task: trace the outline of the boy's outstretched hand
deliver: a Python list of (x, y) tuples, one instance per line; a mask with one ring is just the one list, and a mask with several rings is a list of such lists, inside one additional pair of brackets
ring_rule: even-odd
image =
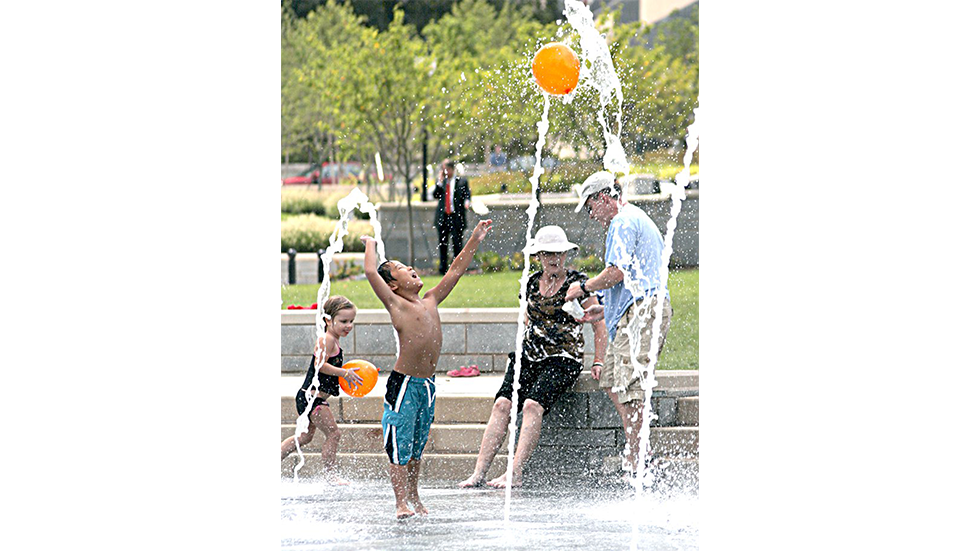
[(482, 242), (491, 229), (491, 225), (492, 221), (490, 219), (486, 219), (480, 221), (476, 226), (473, 231), (473, 236), (477, 241), (478, 243)]
[(374, 237), (366, 235), (361, 235), (360, 239), (366, 246), (370, 243), (376, 243), (376, 239)]

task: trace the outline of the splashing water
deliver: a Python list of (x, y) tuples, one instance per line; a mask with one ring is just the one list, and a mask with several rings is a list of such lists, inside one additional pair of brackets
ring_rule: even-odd
[[(322, 354), (320, 342), (326, 331), (323, 309), (324, 303), (329, 296), (330, 285), (329, 268), (333, 256), (343, 250), (343, 237), (348, 234), (348, 227), (355, 208), (369, 215), (370, 222), (377, 242), (377, 252), (379, 264), (384, 261), (384, 246), (381, 236), (381, 227), (377, 217), (377, 208), (361, 190), (355, 187), (348, 195), (338, 201), (339, 219), (329, 240), (329, 246), (320, 259), (324, 268), (324, 278), (318, 290), (317, 297), (316, 326), (316, 344), (314, 349), (315, 365), (320, 366)], [(294, 436), (299, 461), (295, 466), (293, 472), (294, 481), (299, 481), (298, 473), (305, 464), (305, 459), (300, 449), (299, 438), (309, 427), (309, 414), (318, 391), (319, 381), (318, 377), (313, 377), (311, 386), (306, 390), (307, 406), (303, 413), (298, 416)]]
[[(686, 139), (686, 150), (683, 160), (684, 166), (682, 170), (675, 178), (675, 183), (663, 183), (662, 185), (672, 198), (671, 214), (666, 227), (666, 232), (659, 270), (659, 281), (667, 282), (669, 269), (669, 259), (672, 253), (672, 243), (682, 202), (686, 197), (685, 189), (690, 180), (690, 167), (694, 152), (699, 146), (699, 133), (696, 119), (698, 110), (694, 108), (695, 121), (688, 127), (688, 135)], [(657, 359), (656, 351), (659, 343), (651, 338), (651, 347), (648, 353), (652, 360), (645, 370), (644, 386), (646, 406), (643, 411), (643, 426), (647, 428), (653, 417), (649, 407), (652, 391), (657, 383), (653, 376)], [(659, 328), (662, 322), (663, 306), (666, 295), (666, 284), (659, 286), (656, 296), (653, 328)], [(641, 434), (640, 447), (641, 457), (645, 457), (649, 449), (649, 430), (643, 430)], [(636, 480), (637, 492), (644, 481)], [(651, 473), (646, 470), (642, 473), (649, 478)], [(640, 307), (650, 305), (650, 301)]]
[[(669, 260), (672, 253), (672, 243), (682, 202), (686, 197), (685, 189), (690, 179), (690, 167), (694, 151), (698, 148), (697, 109), (694, 109), (695, 121), (689, 126), (682, 172), (675, 177), (676, 183), (663, 183), (662, 187), (671, 197), (672, 203), (661, 255), (655, 300), (646, 300), (641, 303), (636, 316), (629, 323), (627, 329), (634, 372), (642, 375), (641, 382), (644, 393), (640, 439), (638, 450), (638, 473), (631, 480), (634, 490), (634, 500), (639, 506), (644, 486), (652, 486), (656, 477), (652, 468), (644, 465), (650, 449), (650, 424), (655, 416), (650, 405), (653, 389), (658, 384), (654, 374), (658, 359), (659, 337), (663, 316), (663, 305), (666, 298), (669, 269)], [(649, 323), (658, 338), (651, 338), (650, 348), (647, 352), (650, 363), (644, 366), (638, 360), (640, 341), (640, 331), (644, 323)], [(633, 517), (631, 550), (637, 550), (639, 538), (639, 519)], [(631, 292), (638, 297), (639, 281), (628, 281)], [(631, 279), (628, 270), (624, 270), (624, 283)], [(653, 322), (648, 321), (651, 315), (650, 309), (654, 305)]]
[[(629, 174), (629, 165), (619, 138), (621, 123), (623, 97), (620, 82), (612, 63), (611, 55), (603, 37), (595, 28), (591, 11), (578, 0), (566, 0), (564, 12), (572, 28), (580, 35), (582, 52), (581, 81), (579, 87), (586, 86), (595, 88), (599, 92), (600, 100), (598, 118), (603, 130), (606, 147), (603, 164), (610, 171)], [(507, 527), (509, 522), (516, 435), (516, 429), (521, 362), (527, 312), (527, 286), (529, 278), (530, 264), (529, 244), (532, 237), (532, 230), (539, 203), (537, 196), (539, 178), (543, 171), (541, 164), (541, 154), (549, 126), (548, 117), (551, 96), (545, 93), (542, 119), (538, 123), (538, 137), (535, 156), (535, 167), (531, 177), (531, 201), (527, 209), (528, 219), (524, 251), (524, 266), (520, 283), (521, 291), (515, 352), (514, 379), (508, 439), (508, 462), (505, 474), (505, 492), (504, 522)], [(616, 116), (617, 128), (616, 133), (610, 131), (604, 112), (614, 96), (618, 101), (619, 108)], [(566, 105), (575, 98), (575, 92), (562, 97)]]
[[(579, 34), (583, 60), (581, 74), (582, 85), (594, 88), (599, 94), (600, 106), (597, 110), (597, 117), (602, 128), (606, 147), (603, 159), (603, 167), (613, 173), (629, 174), (630, 167), (620, 140), (622, 121), (622, 112), (623, 96), (621, 83), (613, 65), (611, 54), (604, 38), (595, 27), (592, 11), (578, 0), (566, 0), (564, 13), (571, 27)], [(616, 114), (616, 133), (610, 130), (605, 117), (606, 108), (612, 101), (614, 96), (619, 105)]]
[(530, 264), (529, 243), (532, 237), (532, 230), (537, 211), (540, 204), (537, 198), (537, 193), (540, 176), (543, 172), (541, 157), (546, 135), (549, 128), (548, 114), (550, 105), (550, 97), (545, 93), (542, 119), (537, 123), (538, 133), (538, 140), (536, 144), (535, 166), (530, 180), (531, 184), (531, 200), (527, 209), (528, 219), (524, 251), (524, 265), (520, 282), (521, 292), (516, 340), (513, 387), (511, 399), (511, 412), (509, 424), (508, 447), (508, 462), (506, 473), (504, 520), (505, 526), (509, 526), (509, 517), (511, 497), (518, 402), (517, 394), (520, 387), (520, 375), (524, 336), (526, 331), (525, 323), (527, 316), (527, 287), (529, 278)]
[[(650, 404), (653, 389), (657, 384), (655, 376), (659, 338), (651, 340), (648, 366), (639, 363), (641, 327), (650, 322), (650, 309), (654, 307), (652, 326), (658, 332), (662, 322), (673, 236), (690, 174), (690, 164), (698, 144), (696, 122), (689, 127), (683, 171), (675, 177), (676, 184), (665, 184), (664, 188), (673, 199), (657, 278), (653, 281), (638, 279), (627, 269), (623, 270), (624, 284), (635, 297), (645, 296), (644, 288), (656, 287), (656, 301), (644, 300), (626, 329), (635, 373), (640, 374), (645, 396), (642, 414), (643, 418), (638, 458), (646, 458), (650, 447), (649, 426), (654, 416)], [(623, 93), (605, 38), (595, 28), (591, 10), (577, 0), (566, 0), (564, 13), (571, 27), (579, 33), (583, 59), (580, 85), (597, 89), (600, 101), (596, 116), (602, 128), (606, 148), (603, 158), (603, 168), (622, 177), (629, 175), (630, 167), (621, 141)], [(521, 279), (521, 296), (516, 343), (514, 382), (508, 440), (508, 463), (506, 473), (504, 520), (505, 528), (509, 528), (509, 520), (512, 483), (520, 368), (527, 311), (527, 287), (530, 265), (528, 247), (535, 216), (539, 206), (537, 195), (538, 179), (543, 171), (540, 158), (548, 126), (549, 94), (544, 94), (545, 98), (542, 120), (538, 124), (538, 137), (535, 168), (531, 180), (532, 186), (525, 246), (525, 264)], [(631, 480), (635, 489), (635, 504), (640, 507), (644, 483), (652, 482), (653, 472), (639, 459), (639, 474)], [(606, 119), (606, 111), (614, 97), (618, 105), (615, 117), (615, 133), (611, 130)], [(634, 516), (631, 549), (637, 549), (639, 519)], [(561, 98), (567, 104), (574, 100), (577, 90)], [(611, 244), (618, 249), (627, 245), (620, 242)]]

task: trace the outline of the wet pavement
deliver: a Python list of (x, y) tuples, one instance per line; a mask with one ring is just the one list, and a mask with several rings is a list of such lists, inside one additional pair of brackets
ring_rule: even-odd
[(410, 550), (502, 549), (681, 550), (698, 549), (698, 499), (695, 492), (671, 490), (669, 494), (649, 489), (638, 498), (632, 488), (626, 485), (584, 487), (541, 484), (512, 491), (509, 525), (504, 524), (505, 492), (497, 489), (457, 489), (454, 482), (423, 482), (419, 494), (430, 514), (399, 521), (395, 519), (393, 493), (388, 480), (354, 481), (347, 487), (329, 486), (321, 481), (295, 481), (283, 478), (281, 486), (281, 548), (292, 550), (340, 549), (345, 550), (391, 549)]

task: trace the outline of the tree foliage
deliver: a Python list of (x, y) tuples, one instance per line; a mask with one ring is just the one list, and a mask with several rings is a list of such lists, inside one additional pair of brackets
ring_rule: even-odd
[[(355, 159), (370, 163), (376, 151), (400, 181), (410, 181), (422, 171), (422, 143), (426, 140), (431, 164), (448, 155), (471, 162), (483, 162), (494, 144), (500, 144), (512, 157), (533, 154), (544, 99), (529, 70), (534, 52), (548, 41), (563, 41), (579, 52), (577, 33), (553, 20), (542, 22), (539, 16), (540, 2), (469, 0), (437, 2), (448, 10), (419, 29), (417, 21), (408, 21), (407, 3), (392, 2), (391, 16), (382, 30), (354, 11), (355, 2), (326, 1), (300, 18), (284, 3), (282, 15), (282, 123), (284, 155), (317, 161)], [(637, 155), (649, 148), (668, 145), (684, 137), (698, 98), (698, 23), (696, 7), (653, 28), (639, 23), (619, 24), (617, 11), (595, 18), (607, 41), (623, 87), (621, 139), (629, 154)], [(594, 90), (582, 88), (570, 103), (552, 97), (547, 149), (575, 152), (593, 160), (602, 159), (604, 143), (595, 110), (599, 98)]]

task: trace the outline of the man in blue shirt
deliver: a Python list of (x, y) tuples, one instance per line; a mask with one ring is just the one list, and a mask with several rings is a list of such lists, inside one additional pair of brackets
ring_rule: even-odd
[[(603, 359), (597, 358), (593, 371), (599, 371), (598, 382), (613, 402), (623, 422), (627, 443), (624, 467), (634, 472), (643, 466), (638, 461), (642, 412), (645, 395), (643, 388), (643, 373), (651, 361), (650, 354), (654, 331), (656, 296), (661, 285), (660, 268), (664, 247), (664, 240), (655, 224), (645, 212), (625, 200), (621, 187), (611, 172), (601, 171), (590, 176), (580, 187), (580, 200), (575, 212), (587, 206), (590, 218), (607, 229), (605, 260), (606, 268), (596, 276), (570, 288), (565, 296), (568, 302), (601, 290), (603, 305), (590, 308), (582, 322), (595, 320), (602, 312), (612, 345), (607, 350), (608, 365), (603, 365)], [(665, 294), (660, 329), (657, 336), (656, 356), (658, 360), (664, 343), (672, 314), (668, 294)]]

